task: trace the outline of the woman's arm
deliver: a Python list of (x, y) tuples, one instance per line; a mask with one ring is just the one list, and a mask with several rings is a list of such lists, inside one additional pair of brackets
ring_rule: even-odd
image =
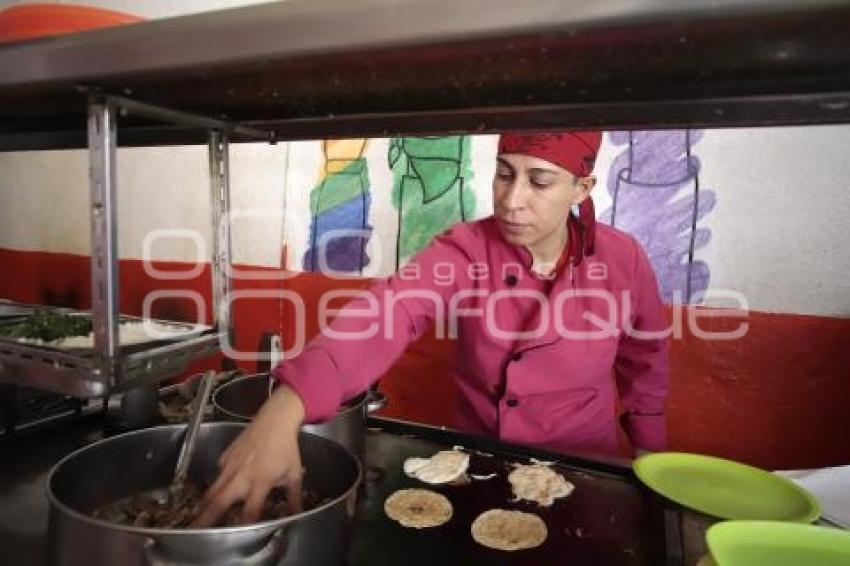
[[(449, 233), (438, 238), (399, 273), (386, 280), (378, 282), (344, 307), (332, 324), (313, 340), (300, 355), (277, 366), (272, 373), (283, 384), (265, 404), (249, 426), (222, 455), (219, 464), (220, 476), (207, 492), (196, 526), (207, 527), (215, 524), (233, 504), (244, 501), (243, 522), (253, 522), (257, 520), (268, 492), (276, 485), (286, 486), (289, 502), (297, 509), (300, 503), (301, 462), (297, 439), (301, 424), (325, 419), (334, 415), (342, 401), (365, 389), (385, 371), (403, 352), (407, 345), (426, 330), (430, 322), (444, 312), (444, 304), (453, 291), (466, 280), (466, 256)], [(445, 277), (451, 265), (455, 276)]]
[(471, 261), (452, 235), (453, 230), (437, 238), (398, 273), (391, 277), (374, 283), (345, 306), (331, 324), (312, 340), (301, 354), (291, 360), (280, 363), (272, 372), (273, 377), (286, 384), (302, 399), (305, 409), (305, 423), (323, 421), (335, 414), (341, 402), (365, 390), (391, 367), (409, 345), (424, 333), (435, 319), (443, 317), (451, 295), (468, 281), (467, 266)]

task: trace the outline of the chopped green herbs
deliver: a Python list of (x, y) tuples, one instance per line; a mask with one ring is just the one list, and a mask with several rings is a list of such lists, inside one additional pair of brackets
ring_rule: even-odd
[(6, 325), (0, 325), (0, 335), (13, 338), (38, 339), (45, 342), (53, 342), (65, 338), (76, 336), (86, 336), (92, 332), (92, 324), (90, 316), (76, 316), (61, 314), (45, 309), (37, 309), (23, 321)]

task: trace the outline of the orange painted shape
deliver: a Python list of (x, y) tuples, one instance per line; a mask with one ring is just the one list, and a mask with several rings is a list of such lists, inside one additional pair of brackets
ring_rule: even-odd
[(144, 21), (140, 17), (115, 11), (77, 5), (55, 4), (31, 4), (20, 6), (14, 6), (0, 11), (0, 42), (11, 42), (114, 26), (134, 23)]

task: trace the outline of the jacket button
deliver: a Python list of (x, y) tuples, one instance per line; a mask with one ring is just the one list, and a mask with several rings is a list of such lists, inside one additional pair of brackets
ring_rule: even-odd
[(512, 408), (516, 407), (519, 403), (517, 399), (511, 398), (506, 401), (506, 405), (511, 408)]
[(521, 352), (517, 352), (512, 354), (511, 358), (510, 358), (512, 362), (518, 362), (522, 359), (523, 355)]
[(505, 281), (504, 279), (505, 284), (511, 287), (516, 286), (518, 282), (518, 279), (516, 275), (511, 274), (511, 275), (506, 276)]

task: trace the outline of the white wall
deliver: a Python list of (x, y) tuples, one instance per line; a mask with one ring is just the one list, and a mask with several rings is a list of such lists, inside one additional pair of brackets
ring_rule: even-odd
[(706, 225), (712, 229), (713, 241), (697, 255), (709, 263), (712, 273), (712, 287), (738, 290), (750, 298), (753, 308), (785, 312), (850, 315), (850, 181), (850, 125), (710, 131), (695, 148), (705, 164), (700, 181), (717, 192), (717, 207), (708, 217)]
[[(86, 255), (90, 251), (89, 227), (87, 152), (65, 151), (0, 153), (0, 247), (22, 250), (42, 250)], [(145, 237), (157, 229), (185, 229), (199, 233), (209, 251), (211, 232), (208, 161), (205, 146), (120, 149), (118, 153), (119, 253), (124, 258), (142, 258)], [(231, 148), (231, 202), (234, 209), (283, 209), (287, 145), (239, 144)], [(235, 262), (271, 266), (279, 265), (282, 225), (280, 217), (241, 219), (233, 222), (233, 257)], [(152, 258), (164, 260), (194, 260), (199, 254), (196, 244), (186, 237), (156, 240)]]
[[(695, 255), (708, 263), (711, 271), (710, 289), (733, 289), (746, 294), (751, 308), (769, 311), (833, 315), (850, 315), (850, 285), (845, 275), (850, 265), (850, 185), (850, 160), (844, 155), (850, 144), (850, 126), (819, 126), (815, 127), (709, 130), (693, 151), (702, 160), (701, 185), (717, 193), (717, 206), (699, 225), (711, 229), (712, 241)], [(309, 191), (316, 185), (321, 169), (320, 142), (300, 142), (273, 146), (263, 144), (235, 145), (231, 159), (234, 209), (273, 211), (271, 216), (237, 220), (233, 227), (234, 258), (238, 263), (277, 266), (281, 239), (289, 245), (289, 265), (298, 267), (306, 249), (309, 230)], [(89, 249), (86, 154), (78, 151), (0, 153), (0, 247), (86, 254)], [(120, 248), (122, 257), (141, 258), (144, 235), (157, 228), (184, 228), (198, 231), (209, 242), (208, 176), (205, 147), (122, 149), (119, 153)], [(391, 202), (392, 178), (386, 161), (387, 139), (373, 139), (367, 147), (372, 198), (369, 221), (375, 228), (373, 240), (380, 240), (381, 274), (392, 271), (398, 214)], [(493, 136), (477, 136), (473, 141), (473, 189), (477, 197), (476, 216), (487, 215), (492, 207), (490, 191), (496, 140)], [(623, 149), (604, 144), (595, 169), (600, 181), (594, 197), (599, 212), (611, 203), (605, 187), (611, 160)], [(157, 259), (190, 260), (197, 256), (193, 244), (186, 239), (161, 240), (153, 250)], [(286, 199), (287, 222), (276, 216)], [(287, 147), (291, 152), (287, 169)]]
[[(699, 177), (701, 190), (714, 191), (717, 205), (700, 223), (698, 227), (711, 229), (711, 241), (706, 247), (696, 250), (695, 259), (707, 262), (711, 273), (709, 290), (736, 290), (747, 298), (750, 308), (773, 312), (850, 316), (850, 282), (846, 277), (850, 264), (850, 198), (850, 160), (846, 155), (850, 144), (850, 125), (783, 127), (707, 130), (703, 138), (692, 147), (702, 166)], [(598, 212), (610, 206), (611, 200), (605, 188), (611, 160), (622, 150), (607, 143), (602, 147), (595, 170), (599, 181), (594, 197)], [(682, 193), (693, 188), (689, 184)]]

